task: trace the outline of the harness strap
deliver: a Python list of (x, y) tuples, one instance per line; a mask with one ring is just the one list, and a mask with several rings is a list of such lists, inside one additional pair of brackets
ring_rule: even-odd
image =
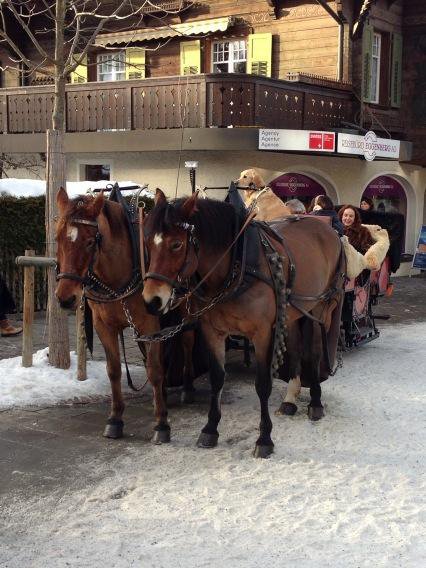
[(120, 339), (122, 348), (124, 361), (126, 370), (127, 381), (128, 385), (133, 391), (138, 392), (142, 390), (145, 386), (147, 382), (147, 380), (142, 386), (138, 387), (135, 387), (132, 380), (129, 369), (126, 356), (124, 338), (123, 331), (120, 331), (119, 336), (120, 334)]

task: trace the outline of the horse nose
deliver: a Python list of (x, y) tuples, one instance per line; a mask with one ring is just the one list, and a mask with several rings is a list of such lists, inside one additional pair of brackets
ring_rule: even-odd
[(77, 296), (73, 295), (68, 298), (69, 299), (63, 300), (64, 299), (59, 299), (59, 303), (62, 309), (71, 309), (76, 306), (75, 305), (76, 297)]
[(155, 296), (148, 302), (145, 301), (146, 308), (149, 314), (154, 315), (159, 315), (162, 305), (162, 301), (160, 297), (159, 296)]

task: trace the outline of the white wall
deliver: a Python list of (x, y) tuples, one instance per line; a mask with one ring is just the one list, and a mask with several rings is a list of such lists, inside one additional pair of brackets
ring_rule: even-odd
[(95, 163), (97, 158), (99, 163), (111, 163), (111, 179), (133, 181), (139, 183), (148, 183), (152, 190), (159, 186), (170, 196), (189, 194), (190, 188), (188, 171), (184, 167), (185, 160), (196, 160), (200, 163), (197, 172), (197, 184), (201, 186), (228, 186), (231, 179), (237, 179), (241, 170), (251, 167), (257, 167), (267, 183), (283, 173), (294, 172), (309, 175), (324, 185), (327, 191), (336, 203), (351, 203), (358, 206), (363, 191), (373, 178), (383, 175), (391, 175), (401, 182), (407, 192), (407, 223), (406, 246), (407, 252), (413, 252), (419, 226), (423, 223), (426, 180), (426, 171), (422, 168), (391, 161), (376, 161), (370, 162), (357, 158), (345, 158), (252, 151), (251, 152), (194, 151), (190, 153), (166, 152), (123, 153), (112, 155), (98, 155), (90, 154), (90, 161), (85, 162), (85, 155), (71, 155), (68, 159), (68, 180), (78, 182), (82, 163)]
[[(415, 243), (420, 225), (425, 222), (425, 204), (426, 172), (424, 168), (391, 161), (378, 161), (368, 162), (363, 159), (252, 151), (225, 152), (221, 151), (193, 151), (184, 153), (174, 152), (125, 152), (113, 154), (72, 154), (67, 156), (67, 175), (69, 181), (81, 181), (82, 164), (107, 163), (111, 164), (111, 179), (115, 180), (149, 184), (150, 190), (160, 186), (169, 196), (190, 194), (190, 188), (188, 171), (184, 167), (185, 160), (197, 160), (199, 164), (197, 175), (197, 184), (201, 186), (228, 186), (231, 179), (237, 179), (241, 170), (254, 166), (259, 169), (267, 183), (283, 173), (293, 172), (307, 174), (322, 184), (336, 203), (350, 203), (357, 205), (364, 190), (371, 180), (378, 176), (385, 175), (394, 176), (405, 188), (407, 195), (407, 223), (406, 246), (407, 252), (414, 252)], [(9, 177), (31, 178), (35, 176), (24, 170), (8, 171)], [(211, 192), (210, 195), (223, 196), (220, 192)], [(44, 173), (41, 164), (40, 175)]]

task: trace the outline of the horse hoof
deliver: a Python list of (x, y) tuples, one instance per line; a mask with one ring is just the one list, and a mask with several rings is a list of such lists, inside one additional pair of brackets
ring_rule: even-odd
[(308, 414), (309, 418), (313, 421), (317, 421), (321, 419), (324, 415), (324, 411), (323, 407), (316, 407), (308, 406)]
[(295, 415), (297, 411), (297, 407), (296, 404), (289, 402), (282, 402), (279, 408), (275, 413), (277, 415), (284, 415), (291, 416)]
[(259, 445), (257, 443), (253, 452), (253, 456), (256, 458), (260, 458), (265, 459), (270, 457), (274, 450), (274, 448), (273, 444), (271, 445)]
[(182, 391), (181, 396), (181, 403), (184, 404), (189, 404), (193, 403), (195, 399), (194, 392), (195, 391), (192, 390), (188, 391)]
[(212, 434), (201, 432), (201, 433), (197, 441), (197, 446), (201, 448), (212, 448), (216, 447), (218, 442), (219, 434)]
[(155, 430), (153, 435), (152, 442), (157, 445), (159, 445), (165, 443), (169, 443), (171, 438), (170, 435), (170, 429), (166, 429), (164, 430)]
[(122, 420), (113, 419), (109, 419), (106, 426), (104, 430), (103, 436), (107, 438), (114, 439), (118, 439), (123, 437), (123, 432), (124, 424)]

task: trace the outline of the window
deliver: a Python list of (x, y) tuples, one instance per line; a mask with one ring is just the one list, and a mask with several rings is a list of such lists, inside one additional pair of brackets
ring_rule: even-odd
[(124, 50), (119, 52), (116, 52), (98, 55), (97, 60), (98, 81), (116, 81), (125, 80), (126, 76), (126, 55)]
[(370, 85), (371, 92), (371, 102), (375, 103), (379, 102), (380, 77), (381, 61), (381, 48), (382, 38), (380, 34), (374, 32), (373, 36), (372, 49), (371, 87)]
[(386, 107), (393, 107), (397, 108), (401, 106), (402, 82), (402, 37), (400, 33), (375, 30), (371, 24), (364, 24), (362, 43), (362, 97), (364, 102), (376, 104)]
[(85, 164), (85, 181), (98, 181), (103, 180), (110, 181), (110, 164)]
[(237, 40), (235, 41), (229, 41), (215, 42), (213, 45), (213, 50), (212, 71), (215, 73), (246, 73), (247, 55), (246, 40)]

